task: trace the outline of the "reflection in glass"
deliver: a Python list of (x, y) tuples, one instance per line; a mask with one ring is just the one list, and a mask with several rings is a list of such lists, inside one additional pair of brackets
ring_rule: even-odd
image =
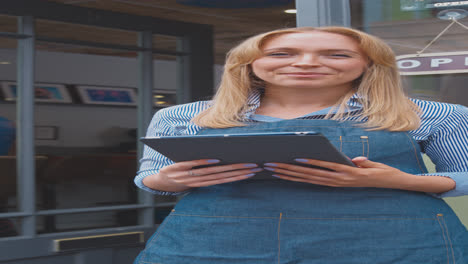
[[(17, 17), (13, 16), (3, 15), (4, 14), (0, 15), (0, 32), (4, 32), (15, 33), (17, 32), (17, 26), (18, 22)], [(15, 48), (16, 46), (16, 41), (12, 39), (11, 38), (9, 42), (8, 39), (2, 39), (2, 48), (6, 48), (5, 45), (12, 45), (8, 48)]]
[(429, 75), (413, 76), (405, 76), (403, 82), (410, 96), (415, 98), (433, 101), (437, 101), (463, 105), (468, 107), (468, 91), (465, 87), (465, 85), (468, 81), (468, 73), (459, 73), (457, 74)]
[(0, 157), (0, 168), (1, 172), (0, 183), (0, 213), (5, 212), (17, 211), (17, 205), (16, 196), (17, 192), (16, 175), (17, 175), (16, 168), (16, 156), (11, 156), (4, 155)]
[(70, 40), (117, 45), (130, 46), (136, 46), (137, 42), (137, 32), (123, 30), (112, 28), (108, 28), (69, 23), (42, 19), (36, 19), (36, 34), (43, 37), (51, 38), (55, 38), (63, 40), (67, 40), (65, 44), (53, 43), (38, 43), (37, 48), (41, 50), (50, 50), (77, 53), (100, 54), (107, 51), (107, 54), (111, 55), (111, 54), (120, 56), (133, 55), (133, 53), (127, 55), (128, 51), (121, 50), (101, 49), (93, 47), (75, 45), (71, 44)]
[[(42, 102), (35, 105), (35, 127), (40, 127), (42, 134), (36, 134), (35, 147), (36, 155), (47, 156), (47, 162), (43, 169), (37, 172), (36, 187), (37, 210), (84, 208), (133, 204), (137, 203), (137, 190), (133, 182), (137, 170), (136, 149), (136, 107), (125, 101), (117, 101), (124, 91), (135, 92), (138, 81), (136, 52), (91, 46), (77, 45), (73, 40), (85, 40), (83, 34), (76, 34), (85, 30), (88, 37), (96, 33), (96, 38), (86, 41), (110, 44), (136, 46), (138, 33), (56, 22), (37, 20), (38, 32), (46, 36), (66, 38), (64, 43), (36, 41), (36, 64), (38, 69), (36, 78), (46, 83), (63, 84), (70, 95), (72, 103), (64, 104)], [(44, 216), (42, 225), (44, 230), (73, 229), (74, 218), (82, 218), (78, 215)], [(80, 92), (85, 88), (94, 92), (85, 102)], [(100, 103), (90, 104), (98, 99), (100, 91), (108, 91)], [(95, 227), (105, 224), (105, 218), (96, 218)], [(61, 26), (59, 31), (50, 31), (50, 28)], [(113, 42), (118, 39), (126, 40)]]
[(122, 211), (111, 211), (87, 213), (67, 214), (48, 216), (39, 216), (37, 219), (37, 227), (38, 233), (66, 232), (90, 229), (132, 226), (137, 225), (137, 218), (138, 214), (137, 210), (126, 210)]
[[(13, 39), (0, 38), (0, 43), (2, 43), (0, 47), (0, 173), (0, 213), (7, 212), (17, 211), (16, 186), (17, 175), (16, 166), (16, 104), (16, 100), (8, 100), (8, 90), (5, 84), (9, 81), (16, 81), (16, 51), (17, 41)], [(9, 26), (16, 26), (16, 23), (7, 24), (6, 20), (12, 22), (9, 17), (4, 16), (0, 16), (0, 21), (6, 22), (0, 26), (0, 30), (8, 31)]]
[(440, 101), (441, 97), (440, 80), (441, 82), (440, 76), (436, 75), (424, 75), (420, 76), (403, 76), (403, 83), (410, 97), (425, 100), (436, 101)]
[(153, 94), (153, 98), (154, 106), (157, 107), (164, 107), (171, 106), (176, 104), (176, 96), (175, 91), (163, 91), (159, 90), (161, 91), (155, 91)]
[[(396, 55), (415, 54), (422, 50), (443, 30), (449, 25), (450, 21), (439, 19), (436, 15), (449, 8), (459, 8), (466, 9), (467, 5), (455, 7), (449, 7), (448, 3), (461, 3), (461, 1), (404, 0), (351, 0), (352, 20), (352, 27), (358, 28), (381, 38), (392, 48)], [(468, 78), (466, 73), (457, 73), (455, 74), (408, 76), (403, 77), (405, 87), (411, 97), (427, 100), (467, 105), (468, 95), (465, 88)], [(423, 52), (426, 53), (434, 53), (466, 51), (468, 45), (468, 38), (466, 38), (466, 29), (458, 26), (453, 26)]]
[(426, 0), (400, 0), (400, 6), (401, 10), (405, 11), (409, 11), (424, 10)]
[(17, 236), (21, 221), (21, 219), (17, 218), (0, 218), (0, 238), (5, 237)]
[(112, 153), (111, 150), (97, 149), (94, 151), (106, 151), (98, 155), (90, 150), (89, 154), (84, 153), (86, 149), (76, 150), (84, 152), (74, 155), (57, 152), (49, 151), (47, 155), (48, 159), (47, 166), (38, 177), (38, 197), (42, 202), (38, 204), (41, 210), (52, 209), (81, 208), (89, 207), (117, 205), (136, 203), (135, 189), (133, 187), (133, 179), (136, 173), (136, 158), (135, 154), (129, 153)]

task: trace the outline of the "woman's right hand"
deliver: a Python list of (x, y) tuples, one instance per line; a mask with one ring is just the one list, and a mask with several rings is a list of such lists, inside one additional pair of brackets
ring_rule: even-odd
[(255, 175), (255, 173), (263, 170), (262, 168), (258, 168), (258, 164), (249, 163), (245, 163), (225, 165), (214, 166), (192, 169), (195, 167), (206, 165), (212, 165), (221, 161), (218, 160), (209, 159), (202, 159), (204, 160), (199, 160), (179, 162), (162, 168), (158, 174), (148, 176), (143, 179), (143, 184), (150, 188), (162, 191), (175, 192), (180, 192), (197, 187), (202, 187), (237, 181), (243, 180), (251, 177)]

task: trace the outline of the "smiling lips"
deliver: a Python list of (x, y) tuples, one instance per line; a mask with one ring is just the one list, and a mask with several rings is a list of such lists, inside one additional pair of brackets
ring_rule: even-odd
[(309, 72), (288, 72), (286, 73), (281, 73), (281, 75), (295, 76), (300, 77), (311, 77), (320, 76), (329, 75), (325, 73)]

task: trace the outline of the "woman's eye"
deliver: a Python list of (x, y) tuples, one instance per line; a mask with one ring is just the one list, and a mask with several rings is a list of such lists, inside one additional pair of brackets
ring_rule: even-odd
[(348, 58), (352, 57), (346, 54), (331, 54), (328, 56), (335, 57)]
[(267, 56), (278, 57), (287, 56), (291, 55), (289, 53), (281, 52), (277, 52), (273, 53), (267, 54)]

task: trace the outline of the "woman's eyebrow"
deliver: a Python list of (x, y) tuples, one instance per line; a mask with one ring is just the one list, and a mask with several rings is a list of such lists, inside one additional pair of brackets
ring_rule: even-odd
[[(358, 55), (362, 55), (359, 52), (347, 49), (325, 49), (323, 50), (319, 50), (319, 52), (341, 52), (352, 53)], [(276, 48), (272, 48), (263, 50), (263, 52), (280, 51), (294, 51), (298, 49), (287, 47), (274, 47)]]
[(264, 52), (275, 51), (281, 50), (282, 51), (290, 51), (295, 50), (297, 49), (286, 47), (274, 47), (276, 48), (272, 48), (263, 50)]
[(330, 52), (342, 52), (351, 53), (359, 55), (360, 55), (362, 54), (356, 51), (345, 49), (327, 49), (323, 51)]

